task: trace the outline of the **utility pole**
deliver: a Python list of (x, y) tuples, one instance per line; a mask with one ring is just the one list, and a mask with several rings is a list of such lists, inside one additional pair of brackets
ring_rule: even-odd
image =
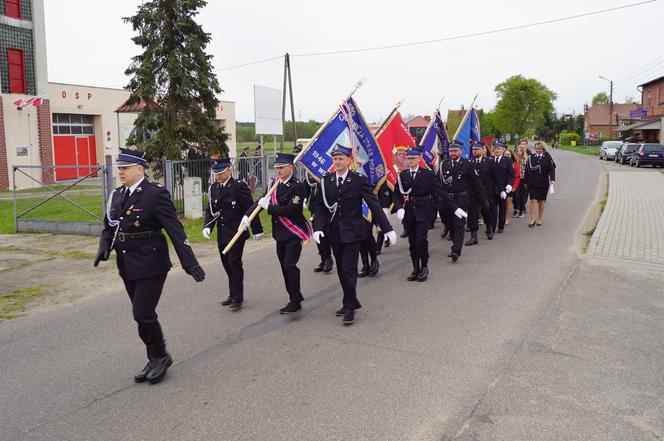
[(610, 97), (609, 102), (610, 100), (609, 119), (609, 139), (613, 139), (612, 127), (613, 125), (613, 98), (612, 100), (613, 92), (613, 80), (610, 80), (600, 75), (599, 78), (609, 81), (610, 85)]

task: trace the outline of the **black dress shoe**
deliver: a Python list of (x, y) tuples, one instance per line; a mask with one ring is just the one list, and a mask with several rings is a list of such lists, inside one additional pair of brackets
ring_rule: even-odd
[(168, 369), (172, 364), (172, 359), (167, 352), (163, 357), (156, 358), (152, 360), (152, 364), (151, 368), (146, 377), (146, 378), (151, 384), (155, 384), (162, 380), (166, 373)]
[(151, 369), (152, 365), (152, 361), (150, 360), (142, 370), (136, 373), (134, 377), (134, 381), (137, 383), (141, 383), (145, 381), (149, 372)]
[(229, 296), (226, 300), (222, 301), (221, 304), (223, 306), (229, 306), (232, 302), (232, 298)]
[(360, 272), (359, 270), (357, 277), (359, 278), (363, 278), (367, 276), (368, 274), (369, 269), (367, 266), (363, 266), (361, 270)]
[(423, 266), (425, 267), (422, 267), (418, 275), (417, 276), (417, 281), (419, 282), (425, 282), (429, 274), (429, 271), (427, 266)]
[(295, 313), (301, 310), (301, 306), (299, 302), (294, 303), (290, 302), (285, 306), (286, 307), (280, 309), (280, 314), (290, 314)]
[(454, 253), (455, 252), (451, 252), (446, 256), (449, 257), (451, 258)]
[(534, 223), (530, 223), (529, 222), (528, 227), (531, 228), (535, 227), (536, 224), (533, 222)]
[(456, 253), (452, 253), (451, 256), (450, 256), (453, 262), (457, 262), (457, 261), (459, 258), (459, 254)]
[(229, 307), (231, 309), (237, 310), (241, 309), (242, 305), (242, 302), (240, 301), (233, 300)]
[(333, 261), (331, 257), (329, 257), (325, 259), (323, 268), (323, 272), (328, 273), (332, 271), (333, 267)]
[(400, 238), (407, 238), (408, 236), (407, 232), (404, 231), (400, 236)]
[(412, 259), (413, 267), (413, 272), (408, 276), (407, 280), (410, 281), (414, 281), (416, 280), (420, 270), (420, 260), (418, 259)]
[(487, 234), (487, 238), (488, 240), (492, 240), (494, 236), (494, 233), (491, 231), (489, 231), (485, 234)]
[(341, 308), (335, 312), (335, 316), (339, 317), (343, 317), (345, 315), (345, 311), (346, 311), (345, 307), (343, 307)]
[(354, 310), (350, 309), (346, 309), (344, 315), (343, 320), (343, 324), (346, 325), (352, 325), (355, 321), (355, 319)]
[(449, 229), (446, 227), (444, 227), (444, 229), (442, 233), (441, 234), (441, 238), (445, 238), (449, 232)]
[(313, 269), (314, 272), (319, 273), (317, 272), (322, 272), (324, 269), (324, 261), (321, 261), (318, 266)]
[(500, 234), (504, 232), (504, 229), (503, 228), (499, 228), (497, 231), (498, 234)]
[(370, 277), (374, 277), (378, 274), (380, 265), (378, 261), (376, 259), (370, 266), (368, 270), (367, 275)]
[(389, 240), (386, 239), (383, 246), (386, 248), (390, 247), (390, 245), (391, 245)]

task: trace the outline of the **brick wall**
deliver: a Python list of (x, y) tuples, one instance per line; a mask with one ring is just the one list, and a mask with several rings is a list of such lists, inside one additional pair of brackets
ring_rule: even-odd
[(661, 80), (642, 87), (642, 108), (648, 110), (648, 117), (664, 116), (664, 79)]
[(7, 148), (5, 135), (4, 120), (4, 113), (3, 100), (0, 95), (0, 189), (9, 189), (9, 177), (7, 159)]
[[(38, 123), (38, 133), (39, 143), (40, 161), (42, 166), (54, 165), (52, 142), (52, 131), (51, 122), (50, 101), (46, 98), (38, 109), (38, 113), (37, 117)], [(54, 173), (53, 169), (44, 169), (42, 177), (44, 184), (50, 184), (54, 183)]]

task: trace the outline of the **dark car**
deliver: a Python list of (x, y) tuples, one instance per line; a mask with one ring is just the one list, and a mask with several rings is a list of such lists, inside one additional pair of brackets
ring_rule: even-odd
[(615, 155), (615, 162), (622, 164), (629, 162), (632, 155), (637, 149), (639, 145), (638, 143), (623, 143), (618, 149)]
[(664, 145), (653, 143), (641, 143), (636, 151), (632, 155), (630, 161), (630, 165), (640, 167), (646, 165), (652, 165), (655, 167), (660, 166), (664, 167)]

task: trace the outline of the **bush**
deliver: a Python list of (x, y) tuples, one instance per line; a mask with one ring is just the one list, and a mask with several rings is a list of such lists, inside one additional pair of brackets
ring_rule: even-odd
[(563, 131), (560, 135), (560, 141), (561, 145), (571, 145), (571, 141), (576, 141), (577, 145), (578, 145), (581, 138), (581, 137), (578, 133), (574, 132)]

